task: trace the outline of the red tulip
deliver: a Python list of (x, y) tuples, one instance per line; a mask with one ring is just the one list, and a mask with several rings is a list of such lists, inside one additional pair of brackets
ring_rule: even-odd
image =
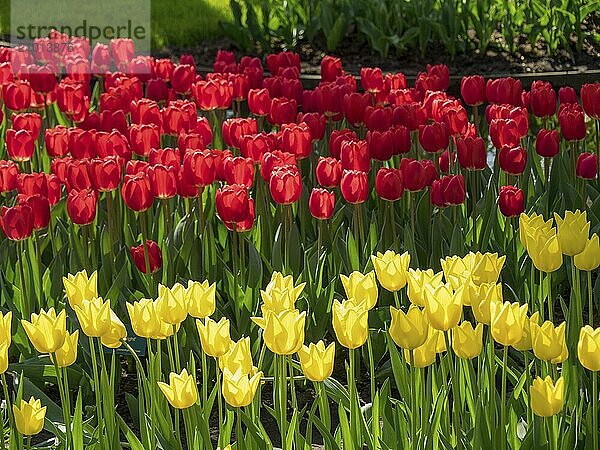
[(3, 206), (0, 212), (0, 226), (8, 239), (16, 241), (23, 240), (31, 236), (33, 229), (33, 213), (31, 207), (26, 204), (17, 204), (16, 206), (10, 207)]
[(332, 217), (334, 211), (335, 201), (335, 195), (333, 191), (329, 191), (321, 188), (313, 188), (309, 200), (309, 209), (312, 216), (321, 220), (326, 220)]
[(193, 96), (199, 108), (204, 111), (208, 111), (218, 109), (226, 109), (231, 106), (233, 99), (233, 84), (225, 79), (221, 78), (212, 78), (205, 81), (199, 81), (191, 85), (191, 89)]
[(559, 151), (559, 135), (557, 130), (552, 130), (540, 129), (537, 135), (535, 146), (537, 154), (543, 157), (553, 157), (557, 155)]
[(240, 222), (233, 223), (231, 222), (224, 222), (225, 225), (229, 230), (239, 232), (244, 232), (248, 231), (253, 227), (255, 219), (255, 203), (253, 198), (249, 198), (248, 205), (248, 210), (246, 219)]
[(312, 143), (319, 141), (323, 138), (325, 134), (326, 124), (326, 115), (316, 112), (311, 113), (298, 113), (297, 121), (300, 125), (300, 123), (305, 123), (308, 127), (310, 131), (310, 135)]
[(223, 159), (224, 178), (228, 184), (234, 184), (245, 185), (249, 190), (252, 186), (254, 181), (254, 161), (249, 158), (229, 156)]
[(18, 168), (17, 164), (12, 161), (0, 160), (0, 193), (6, 193), (16, 189), (17, 188)]
[(172, 167), (178, 170), (181, 164), (181, 154), (178, 148), (172, 148), (168, 147), (166, 148), (155, 148), (151, 150), (148, 156), (148, 161), (150, 165), (162, 165)]
[(242, 185), (227, 185), (217, 190), (215, 200), (217, 212), (223, 222), (241, 222), (247, 219), (249, 210), (249, 202), (248, 191), (246, 187)]
[(196, 76), (196, 70), (195, 66), (184, 64), (180, 64), (175, 67), (171, 75), (171, 84), (175, 92), (179, 93), (184, 94), (189, 92), (192, 84), (195, 80)]
[(108, 71), (111, 63), (111, 56), (109, 47), (106, 45), (98, 42), (94, 47), (92, 54), (92, 72), (100, 74), (103, 74)]
[[(133, 246), (130, 248), (130, 252), (136, 267), (143, 273), (148, 273), (147, 267), (150, 273), (156, 273), (162, 266), (162, 252), (157, 243), (151, 240), (147, 240), (146, 243), (138, 246)], [(148, 267), (146, 264), (146, 257), (145, 252), (147, 251), (148, 255)]]
[(578, 98), (575, 89), (569, 86), (559, 88), (558, 94), (559, 104), (572, 103), (578, 103)]
[(340, 159), (341, 151), (341, 147), (344, 142), (348, 140), (359, 140), (355, 132), (346, 128), (341, 130), (334, 130), (330, 133), (329, 144), (329, 152), (331, 156), (337, 159)]
[(276, 136), (272, 133), (261, 132), (260, 133), (242, 136), (239, 143), (240, 147), (240, 152), (242, 156), (250, 158), (255, 162), (259, 162), (263, 154), (270, 151), (276, 147)]
[(573, 104), (564, 104), (560, 106), (558, 114), (559, 123), (562, 135), (565, 140), (570, 141), (581, 140), (585, 138), (586, 132), (586, 127), (583, 110), (580, 105), (575, 103)]
[(401, 198), (404, 190), (402, 179), (402, 174), (399, 169), (389, 168), (380, 168), (376, 176), (375, 183), (375, 190), (381, 199), (389, 201), (395, 201)]
[(585, 84), (581, 87), (581, 91), (580, 91), (583, 109), (587, 115), (597, 120), (600, 120), (600, 83), (597, 82), (592, 84)]
[(472, 76), (466, 76), (462, 78), (460, 87), (461, 91), (461, 95), (465, 104), (472, 106), (477, 106), (482, 104), (486, 101), (485, 82), (484, 76), (479, 75)]
[(46, 179), (47, 189), (47, 198), (51, 206), (57, 204), (61, 197), (62, 193), (62, 185), (60, 181), (56, 175), (52, 174), (44, 174)]
[(463, 204), (466, 197), (465, 183), (463, 175), (446, 175), (437, 180), (434, 180), (431, 186), (430, 199), (432, 204), (439, 207), (445, 207)]
[(343, 108), (344, 114), (348, 122), (357, 127), (364, 125), (365, 109), (373, 104), (373, 97), (368, 93), (363, 94), (355, 92), (344, 95), (343, 101)]
[(163, 130), (164, 134), (177, 135), (184, 131), (189, 131), (194, 128), (198, 119), (195, 106), (192, 102), (177, 100), (169, 103), (167, 107), (162, 110), (162, 120)]
[(457, 152), (459, 164), (464, 168), (468, 170), (482, 170), (487, 166), (485, 141), (480, 137), (465, 137), (456, 139)]
[(356, 170), (344, 170), (340, 183), (340, 187), (343, 197), (348, 203), (357, 204), (365, 202), (369, 195), (369, 189), (367, 173)]
[(128, 64), (135, 55), (134, 43), (131, 39), (121, 38), (114, 38), (110, 40), (110, 48), (113, 59), (118, 70), (124, 70), (128, 65)]
[(434, 163), (430, 160), (416, 160), (408, 158), (402, 158), (399, 169), (402, 173), (403, 184), (405, 189), (414, 192), (419, 191), (432, 184), (433, 181), (438, 178)]
[(332, 82), (336, 80), (339, 76), (343, 75), (342, 64), (342, 60), (337, 57), (327, 55), (322, 58), (321, 64), (321, 77), (322, 81), (328, 82)]
[(272, 75), (280, 75), (282, 71), (288, 68), (293, 68), (297, 69), (299, 75), (300, 67), (300, 55), (296, 53), (289, 51), (281, 52), (275, 54), (270, 54), (266, 56), (266, 60), (267, 66), (269, 70)]
[(500, 168), (510, 175), (521, 175), (525, 168), (527, 161), (527, 154), (526, 150), (519, 146), (515, 147), (504, 146), (500, 151), (498, 155), (498, 160)]
[(134, 175), (126, 175), (121, 190), (122, 197), (127, 207), (135, 211), (140, 212), (147, 210), (152, 206), (154, 199), (152, 192), (152, 188), (150, 180), (147, 174), (143, 172), (139, 172)]
[(524, 210), (524, 195), (522, 190), (514, 186), (502, 186), (500, 189), (498, 201), (499, 208), (502, 214), (507, 217), (515, 217), (520, 215)]
[(521, 99), (522, 85), (521, 81), (509, 77), (507, 78), (491, 79), (486, 82), (486, 97), (488, 102), (500, 104), (508, 104), (516, 106), (521, 106)]
[(331, 188), (338, 186), (340, 182), (342, 174), (342, 166), (341, 161), (331, 157), (319, 157), (319, 159), (315, 170), (317, 181), (321, 186)]
[(67, 165), (65, 182), (68, 191), (75, 190), (83, 190), (92, 188), (92, 184), (89, 166), (89, 160), (78, 160), (72, 159)]
[(211, 184), (215, 181), (216, 174), (215, 159), (209, 150), (202, 151), (196, 150), (198, 151), (189, 151), (185, 153), (183, 160), (183, 168), (182, 172), (184, 177), (189, 180), (190, 183), (196, 186), (207, 186)]
[(258, 132), (256, 119), (251, 118), (232, 118), (224, 121), (222, 125), (222, 134), (224, 143), (230, 147), (239, 148), (239, 141), (242, 136), (254, 134)]
[(373, 68), (363, 67), (360, 71), (360, 76), (361, 84), (363, 88), (366, 92), (375, 93), (382, 91), (384, 87), (384, 82), (382, 72), (380, 68)]
[(366, 106), (364, 116), (364, 121), (367, 129), (372, 130), (384, 131), (388, 130), (391, 126), (393, 117), (393, 111), (391, 108), (380, 106)]
[(100, 192), (108, 192), (116, 190), (121, 182), (122, 174), (122, 165), (118, 157), (113, 156), (102, 159), (95, 159), (91, 160), (88, 166), (89, 173), (94, 189)]
[(19, 194), (17, 197), (17, 203), (27, 205), (31, 207), (33, 219), (33, 230), (39, 230), (45, 228), (49, 225), (50, 219), (50, 203), (46, 197), (38, 194), (30, 195)]
[(287, 205), (294, 203), (299, 200), (302, 192), (302, 181), (300, 173), (297, 167), (293, 165), (275, 167), (271, 173), (269, 184), (269, 188), (274, 201), (279, 204)]
[(449, 144), (449, 135), (448, 130), (445, 124), (441, 122), (435, 122), (429, 125), (421, 125), (419, 128), (419, 141), (424, 150), (428, 152), (435, 153), (439, 152), (447, 148)]
[(271, 98), (268, 89), (251, 89), (248, 94), (248, 106), (251, 113), (258, 116), (265, 116), (269, 114), (271, 107)]
[(548, 117), (554, 115), (556, 111), (556, 93), (549, 82), (539, 80), (533, 82), (531, 87), (530, 96), (529, 107), (534, 115), (538, 117)]
[(71, 190), (68, 195), (67, 200), (67, 212), (74, 224), (81, 225), (86, 225), (91, 223), (94, 221), (96, 214), (97, 200), (98, 196), (97, 192), (91, 189), (85, 189), (83, 190)]
[(159, 164), (155, 165), (151, 165), (147, 170), (147, 174), (149, 178), (153, 197), (160, 199), (166, 199), (174, 197), (177, 193), (177, 171), (174, 167)]
[(312, 143), (310, 129), (306, 123), (296, 124), (292, 123), (281, 125), (281, 129), (277, 136), (277, 142), (281, 150), (295, 155), (297, 159), (303, 159), (310, 155), (312, 148)]
[(151, 149), (158, 148), (160, 147), (160, 129), (154, 124), (132, 124), (129, 128), (129, 140), (131, 148), (138, 156), (147, 156)]
[(341, 144), (341, 159), (342, 169), (347, 170), (355, 170), (363, 172), (370, 172), (370, 158), (369, 149), (365, 140), (347, 140)]
[(371, 158), (380, 161), (385, 161), (390, 159), (395, 154), (397, 154), (395, 146), (396, 141), (395, 134), (392, 130), (389, 130), (384, 132), (376, 131), (368, 131), (366, 137), (367, 147)]
[(490, 124), (489, 132), (493, 145), (498, 149), (505, 147), (503, 146), (516, 147), (520, 143), (521, 135), (518, 129), (517, 122), (511, 119), (493, 119)]
[(32, 92), (29, 82), (20, 80), (15, 80), (13, 81), (2, 85), (2, 97), (7, 108), (16, 111), (26, 110), (31, 104)]
[(274, 98), (271, 102), (268, 118), (269, 122), (276, 125), (281, 125), (294, 122), (297, 114), (297, 102), (293, 99), (288, 99), (280, 97), (281, 98)]
[(29, 161), (33, 155), (35, 148), (35, 140), (32, 134), (28, 131), (24, 129), (17, 131), (13, 129), (8, 129), (6, 132), (6, 146), (8, 154), (13, 161), (22, 162)]
[(45, 139), (46, 149), (50, 157), (60, 157), (65, 156), (68, 152), (68, 148), (69, 136), (67, 128), (59, 125), (53, 128), (46, 129), (45, 134)]
[(62, 80), (57, 87), (56, 96), (58, 106), (61, 111), (66, 114), (77, 120), (82, 120), (89, 109), (90, 101), (86, 87), (81, 83), (66, 79)]
[(117, 130), (113, 130), (112, 132), (96, 132), (96, 147), (99, 157), (103, 158), (111, 156), (117, 156), (122, 158), (127, 161), (131, 159), (132, 154), (129, 142), (126, 137)]
[(131, 116), (131, 122), (135, 124), (154, 124), (160, 129), (162, 128), (163, 116), (156, 101), (144, 98), (137, 101), (133, 101), (130, 106)]
[(48, 196), (48, 185), (47, 178), (46, 174), (42, 173), (19, 173), (17, 177), (17, 192), (20, 194), (24, 194), (28, 195), (39, 194), (43, 196)]
[(25, 130), (29, 131), (32, 135), (35, 141), (39, 136), (41, 125), (42, 120), (40, 115), (36, 113), (22, 113), (18, 114), (12, 114), (12, 125), (13, 129), (17, 130)]
[(576, 176), (586, 179), (593, 179), (597, 177), (598, 173), (598, 155), (584, 152), (580, 154), (577, 161), (576, 170)]

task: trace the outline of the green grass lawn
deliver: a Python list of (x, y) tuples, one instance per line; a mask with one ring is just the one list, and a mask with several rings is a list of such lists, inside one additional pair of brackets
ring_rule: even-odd
[[(152, 44), (155, 49), (159, 49), (165, 46), (193, 46), (202, 40), (218, 38), (223, 35), (218, 25), (219, 21), (231, 21), (231, 13), (228, 0), (147, 0), (151, 2), (152, 36)], [(0, 33), (7, 35), (10, 31), (10, 0), (0, 0)]]

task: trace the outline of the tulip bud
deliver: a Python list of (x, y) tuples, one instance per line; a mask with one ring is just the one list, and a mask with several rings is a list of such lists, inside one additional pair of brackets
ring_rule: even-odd
[(430, 328), (426, 317), (425, 311), (414, 305), (411, 305), (406, 313), (392, 306), (390, 307), (391, 321), (389, 332), (396, 345), (409, 350), (413, 350), (419, 347), (425, 343), (428, 337), (429, 329)]
[(331, 376), (333, 370), (335, 351), (335, 343), (332, 342), (329, 346), (325, 347), (324, 341), (320, 340), (315, 344), (310, 342), (309, 346), (303, 345), (298, 354), (302, 370), (307, 379), (316, 382), (321, 382)]
[(357, 204), (365, 202), (367, 200), (369, 193), (367, 173), (355, 170), (345, 170), (343, 173), (340, 184), (342, 195), (348, 203)]
[(379, 283), (387, 290), (391, 292), (396, 292), (403, 288), (407, 282), (407, 278), (408, 268), (410, 264), (410, 254), (406, 252), (402, 254), (397, 254), (389, 249), (383, 254), (377, 251), (377, 255), (372, 255), (371, 258)]
[(585, 325), (580, 331), (579, 339), (577, 348), (578, 354), (578, 358), (582, 366), (588, 370), (595, 372), (600, 371), (600, 328), (595, 329), (588, 325)]
[(228, 319), (222, 318), (217, 322), (207, 317), (204, 322), (197, 318), (196, 323), (203, 351), (209, 356), (214, 357), (221, 357), (228, 351), (231, 345), (230, 332), (230, 323)]
[(338, 342), (343, 346), (350, 349), (354, 349), (360, 347), (366, 342), (368, 334), (368, 310), (364, 302), (357, 304), (351, 300), (347, 300), (341, 303), (335, 299), (332, 310), (332, 316), (333, 326)]
[(191, 407), (197, 402), (198, 394), (196, 384), (193, 375), (188, 374), (187, 370), (184, 368), (180, 374), (171, 372), (169, 375), (169, 384), (162, 382), (158, 382), (159, 387), (173, 408), (180, 409), (185, 409)]
[(402, 173), (400, 170), (392, 168), (380, 168), (376, 176), (375, 183), (376, 191), (380, 198), (389, 201), (394, 201), (399, 200), (402, 196), (404, 188), (402, 181)]
[(309, 209), (312, 216), (321, 220), (326, 220), (331, 218), (333, 214), (335, 205), (335, 195), (333, 191), (329, 191), (325, 189), (313, 188), (309, 200)]
[(507, 217), (516, 217), (524, 211), (524, 195), (522, 190), (513, 186), (502, 186), (499, 193), (498, 204), (502, 214)]
[[(143, 273), (156, 273), (162, 266), (162, 251), (156, 242), (151, 240), (147, 240), (146, 243), (138, 246), (132, 246), (130, 250), (134, 263), (138, 270)], [(146, 262), (146, 257), (145, 252), (147, 251), (148, 255), (149, 271)]]
[(464, 321), (459, 325), (452, 329), (452, 347), (454, 352), (459, 358), (466, 359), (472, 359), (480, 355), (483, 343), (482, 339), (483, 333), (483, 323), (478, 323), (474, 329), (472, 325), (469, 321)]
[(535, 415), (542, 417), (550, 417), (559, 413), (562, 409), (565, 401), (564, 394), (564, 379), (561, 375), (555, 385), (549, 375), (544, 379), (536, 376), (530, 389), (531, 408)]
[(25, 436), (30, 436), (35, 435), (41, 432), (43, 428), (46, 412), (46, 406), (42, 407), (40, 400), (33, 397), (31, 397), (29, 401), (21, 400), (20, 408), (16, 404), (12, 405), (15, 424), (18, 432)]
[(577, 160), (576, 169), (576, 175), (581, 178), (586, 179), (595, 179), (598, 175), (598, 155), (584, 152), (580, 154)]

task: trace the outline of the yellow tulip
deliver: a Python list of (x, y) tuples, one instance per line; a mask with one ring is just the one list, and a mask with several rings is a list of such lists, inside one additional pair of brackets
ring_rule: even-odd
[(109, 331), (111, 324), (111, 315), (110, 302), (98, 297), (91, 300), (83, 300), (81, 306), (77, 305), (74, 308), (82, 330), (88, 337), (100, 337)]
[(553, 221), (552, 219), (545, 221), (542, 215), (534, 213), (530, 216), (522, 212), (519, 218), (519, 226), (520, 240), (524, 248), (528, 250), (528, 246), (531, 238), (532, 237), (539, 233), (547, 233), (551, 230)]
[(532, 350), (533, 346), (531, 332), (532, 323), (539, 326), (539, 313), (535, 312), (529, 319), (524, 321), (523, 334), (521, 340), (516, 344), (511, 345), (517, 350), (522, 351)]
[(474, 329), (470, 322), (464, 321), (452, 330), (452, 347), (454, 352), (459, 358), (466, 359), (472, 359), (478, 356), (481, 352), (483, 343), (482, 339), (483, 335), (483, 325), (479, 322)]
[(280, 355), (291, 355), (299, 351), (304, 341), (306, 314), (305, 310), (301, 313), (296, 309), (291, 310), (284, 310), (279, 313), (269, 312), (266, 317), (256, 317), (251, 319), (263, 329), (263, 338), (267, 347), (274, 353)]
[[(427, 367), (434, 363), (438, 352), (438, 335), (435, 333), (430, 333), (425, 343), (412, 351), (412, 364), (417, 368), (422, 368)], [(404, 349), (404, 353), (405, 359), (409, 365), (411, 363), (411, 350)]]
[(429, 329), (429, 325), (427, 321), (425, 311), (414, 305), (411, 305), (406, 313), (392, 306), (390, 307), (391, 321), (389, 332), (396, 345), (405, 349), (412, 350), (424, 344), (428, 336)]
[(101, 344), (109, 348), (116, 349), (122, 345), (122, 340), (126, 338), (127, 334), (126, 328), (122, 322), (116, 314), (111, 310), (110, 313), (110, 326), (107, 332), (101, 336)]
[(342, 346), (351, 349), (357, 348), (363, 345), (367, 339), (369, 330), (368, 325), (368, 310), (364, 302), (358, 304), (351, 300), (347, 300), (341, 303), (335, 299), (332, 310), (332, 319), (334, 331), (338, 340)]
[(86, 270), (82, 270), (74, 275), (68, 273), (67, 277), (63, 277), (63, 284), (69, 304), (74, 309), (75, 306), (81, 306), (83, 300), (91, 300), (94, 298), (98, 297), (97, 284), (97, 272), (95, 271), (88, 277)]
[(21, 399), (20, 408), (13, 404), (13, 412), (16, 428), (23, 436), (30, 436), (38, 434), (43, 428), (46, 411), (46, 406), (42, 407), (40, 400), (33, 397), (31, 397), (28, 403)]
[(252, 401), (255, 395), (263, 374), (262, 372), (258, 372), (252, 376), (239, 369), (233, 373), (227, 368), (224, 369), (223, 376), (222, 393), (225, 400), (231, 407), (244, 407), (249, 405)]
[(557, 414), (562, 410), (564, 403), (564, 379), (562, 376), (554, 383), (549, 375), (544, 379), (536, 376), (530, 389), (531, 408), (534, 414), (541, 417), (550, 417)]
[(425, 299), (426, 305), (425, 309), (429, 323), (432, 327), (441, 331), (447, 331), (457, 325), (461, 318), (462, 310), (461, 296), (454, 293), (449, 283), (437, 287), (427, 286)]
[(189, 374), (186, 369), (183, 369), (181, 374), (171, 372), (169, 376), (169, 383), (158, 382), (159, 387), (167, 399), (171, 406), (177, 409), (185, 409), (191, 407), (197, 402), (198, 396), (197, 387), (193, 376)]
[(329, 346), (325, 347), (324, 341), (320, 340), (315, 344), (310, 342), (309, 346), (303, 345), (298, 354), (303, 372), (307, 379), (317, 382), (321, 382), (331, 376), (333, 369), (335, 350), (335, 343), (332, 342)]
[(244, 337), (239, 340), (232, 343), (228, 351), (224, 355), (219, 358), (219, 365), (221, 370), (223, 371), (227, 368), (231, 373), (240, 370), (244, 373), (251, 373), (253, 369), (252, 355), (250, 349), (250, 337)]
[(265, 292), (269, 293), (273, 289), (277, 289), (280, 291), (291, 291), (295, 302), (302, 292), (305, 286), (305, 283), (302, 283), (297, 286), (294, 286), (294, 280), (291, 275), (285, 276), (279, 272), (273, 272), (270, 280), (265, 289)]
[(12, 339), (11, 322), (12, 324), (12, 310), (3, 315), (0, 311), (0, 343), (5, 342), (10, 346)]
[(160, 319), (170, 325), (178, 325), (186, 319), (188, 312), (186, 298), (186, 290), (181, 284), (177, 283), (171, 288), (168, 288), (162, 285), (159, 285), (157, 303), (157, 311)]
[(453, 289), (457, 289), (465, 283), (471, 276), (472, 270), (473, 256), (464, 259), (458, 256), (451, 256), (442, 259), (440, 261), (445, 280)]
[(0, 374), (2, 374), (6, 372), (8, 368), (8, 352), (9, 344), (6, 342), (0, 342)]
[(216, 283), (209, 284), (207, 280), (201, 283), (197, 281), (193, 281), (189, 280), (187, 289), (185, 291), (185, 295), (188, 311), (191, 316), (195, 318), (204, 318), (213, 314), (216, 307), (215, 292), (216, 294)]
[(29, 339), (38, 352), (43, 353), (53, 353), (63, 345), (67, 334), (66, 325), (66, 313), (64, 309), (57, 315), (54, 308), (50, 308), (47, 312), (42, 309), (39, 315), (32, 313), (30, 322), (21, 319), (21, 322)]
[(372, 254), (371, 259), (379, 282), (387, 291), (394, 292), (404, 288), (407, 283), (407, 273), (410, 262), (410, 254), (406, 252), (402, 254), (398, 254), (393, 251), (389, 250), (383, 254), (379, 251), (376, 256)]
[(160, 334), (162, 321), (159, 318), (153, 301), (149, 299), (142, 299), (133, 303), (126, 303), (127, 308), (129, 315), (132, 328), (135, 334), (140, 337), (145, 338), (156, 339), (156, 336)]
[(574, 256), (582, 252), (585, 248), (589, 236), (590, 224), (587, 220), (587, 216), (586, 211), (577, 210), (574, 212), (566, 211), (564, 219), (560, 217), (557, 213), (554, 213), (554, 217), (557, 224), (557, 233), (560, 247), (564, 255)]
[(437, 286), (443, 283), (442, 282), (443, 272), (434, 273), (432, 269), (428, 269), (423, 271), (419, 269), (409, 269), (407, 277), (408, 293), (409, 300), (414, 304), (418, 306), (425, 307), (425, 285)]
[(533, 351), (536, 357), (541, 360), (550, 361), (560, 356), (562, 352), (565, 336), (566, 323), (562, 322), (559, 326), (555, 327), (553, 323), (549, 321), (545, 321), (541, 326), (535, 321), (529, 321), (530, 327), (531, 339)]
[(263, 316), (267, 316), (269, 312), (273, 312), (277, 314), (283, 311), (295, 309), (295, 303), (297, 299), (296, 290), (282, 289), (275, 287), (267, 291), (261, 291), (261, 296), (263, 303), (261, 306)]
[(548, 234), (539, 234), (531, 238), (528, 249), (528, 253), (533, 262), (535, 267), (542, 272), (549, 273), (558, 270), (562, 265), (563, 259), (558, 236), (553, 229)]
[(178, 331), (181, 324), (173, 325), (162, 320), (159, 315), (160, 299), (156, 299), (153, 303), (154, 303), (154, 309), (157, 315), (158, 320), (160, 329), (158, 333), (154, 337), (150, 337), (153, 339), (162, 340), (167, 338), (173, 335), (174, 331)]
[(480, 323), (488, 325), (491, 323), (491, 310), (492, 304), (502, 303), (503, 299), (502, 286), (501, 284), (487, 283), (482, 285), (481, 284), (477, 303), (473, 298), (471, 306), (474, 317)]
[(581, 329), (578, 344), (578, 358), (583, 367), (594, 372), (600, 371), (600, 327), (595, 329), (588, 325), (586, 325)]
[(354, 299), (358, 302), (364, 302), (368, 310), (372, 309), (376, 304), (378, 297), (378, 290), (376, 281), (375, 272), (371, 271), (366, 274), (363, 274), (357, 271), (353, 271), (348, 277), (344, 275), (340, 275), (341, 280), (348, 299)]
[(484, 283), (497, 283), (497, 282), (506, 259), (506, 255), (500, 256), (496, 253), (486, 253), (482, 254), (476, 253), (477, 257), (475, 259), (475, 265), (472, 270), (471, 277), (475, 285), (480, 285)]
[(77, 330), (71, 334), (67, 333), (63, 346), (61, 348), (57, 349), (52, 358), (56, 358), (57, 365), (60, 367), (67, 367), (71, 365), (76, 361), (77, 357), (77, 350), (78, 344), (79, 330)]
[(561, 342), (561, 351), (559, 355), (555, 358), (554, 358), (550, 361), (551, 363), (556, 365), (557, 364), (563, 363), (564, 361), (568, 359), (569, 355), (568, 347), (567, 346), (566, 341), (564, 338)]
[(599, 240), (598, 235), (594, 233), (589, 240), (587, 240), (584, 250), (580, 253), (574, 256), (574, 263), (576, 267), (580, 270), (585, 271), (590, 271), (594, 270), (600, 266), (600, 244)]
[(196, 323), (203, 351), (208, 355), (212, 357), (219, 357), (224, 355), (229, 349), (231, 345), (230, 330), (230, 324), (229, 320), (223, 317), (217, 322), (216, 322), (210, 318), (206, 318), (204, 323), (201, 319), (196, 319)]
[(502, 303), (492, 303), (491, 308), (491, 333), (495, 341), (505, 346), (509, 346), (514, 345), (520, 342), (522, 338), (524, 325), (527, 318), (527, 304), (521, 305), (517, 302), (511, 304), (509, 301)]
[(445, 333), (439, 330), (435, 329), (430, 326), (429, 329), (429, 337), (433, 336), (434, 338), (435, 336), (436, 344), (436, 353), (442, 353), (447, 351), (446, 342), (446, 338)]

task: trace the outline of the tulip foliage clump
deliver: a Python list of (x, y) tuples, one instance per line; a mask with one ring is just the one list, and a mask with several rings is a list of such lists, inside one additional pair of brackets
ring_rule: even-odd
[(345, 72), (339, 57), (323, 57), (320, 82), (311, 89), (302, 82), (300, 56), (291, 52), (266, 55), (265, 60), (219, 51), (212, 72), (202, 71), (188, 54), (176, 61), (136, 55), (131, 41), (120, 39), (88, 49), (81, 40), (52, 32), (46, 43), (72, 41), (66, 54), (40, 55), (24, 47), (0, 48), (0, 385), (0, 449), (313, 449), (599, 449), (600, 293), (600, 187), (597, 174), (600, 145), (600, 83), (556, 89), (546, 81), (534, 81), (527, 91), (518, 79), (466, 76), (453, 91), (447, 66), (430, 65), (410, 83), (402, 73), (384, 73), (378, 68), (361, 68), (359, 78)]

